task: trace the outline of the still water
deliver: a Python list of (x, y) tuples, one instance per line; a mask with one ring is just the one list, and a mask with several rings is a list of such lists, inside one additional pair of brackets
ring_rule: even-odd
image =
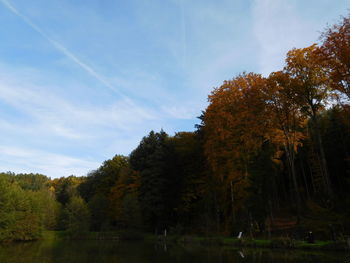
[(350, 253), (342, 252), (333, 252), (329, 253), (310, 251), (292, 251), (257, 249), (237, 249), (226, 247), (185, 246), (156, 244), (141, 242), (94, 241), (37, 241), (39, 242), (22, 243), (0, 246), (0, 263), (44, 263), (59, 262), (68, 263), (72, 262), (77, 263), (96, 262), (139, 263), (178, 262), (185, 263), (208, 262), (223, 263), (230, 262), (239, 263), (243, 262), (262, 263), (310, 263), (308, 262), (327, 263), (350, 262)]

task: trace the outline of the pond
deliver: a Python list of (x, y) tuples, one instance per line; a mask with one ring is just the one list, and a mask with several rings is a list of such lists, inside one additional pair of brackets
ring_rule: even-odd
[(178, 262), (185, 263), (208, 262), (223, 263), (230, 262), (239, 263), (243, 262), (264, 263), (306, 263), (310, 262), (325, 263), (350, 262), (350, 253), (342, 252), (330, 252), (286, 250), (250, 249), (241, 249), (225, 247), (188, 246), (157, 244), (146, 242), (90, 241), (52, 241), (42, 241), (23, 243), (9, 244), (0, 246), (0, 262), (5, 263), (33, 263), (38, 262), (42, 263), (61, 262), (65, 263), (96, 262), (139, 263)]

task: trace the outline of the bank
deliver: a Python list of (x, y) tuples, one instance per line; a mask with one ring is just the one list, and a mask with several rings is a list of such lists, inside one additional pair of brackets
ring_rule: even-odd
[(237, 239), (239, 238), (217, 237), (209, 237), (187, 236), (170, 236), (164, 237), (150, 236), (146, 236), (146, 239), (161, 242), (174, 243), (186, 245), (187, 244), (212, 245), (228, 246), (235, 247), (263, 248), (274, 248), (293, 249), (316, 250), (348, 251), (350, 252), (349, 244), (345, 241), (316, 241), (313, 243), (309, 243), (305, 241), (298, 240), (294, 240), (287, 237), (283, 237), (267, 239), (249, 239), (245, 238)]
[(242, 239), (216, 236), (208, 237), (201, 236), (177, 235), (160, 236), (136, 232), (125, 231), (111, 232), (88, 232), (73, 238), (69, 236), (67, 232), (63, 231), (44, 231), (41, 239), (46, 240), (61, 240), (65, 239), (86, 240), (112, 240), (116, 241), (137, 240), (144, 240), (145, 242), (164, 243), (168, 244), (187, 245), (219, 246), (241, 247), (252, 248), (268, 248), (291, 249), (314, 250), (342, 251), (346, 251), (350, 252), (350, 244), (345, 240), (334, 242), (336, 241), (327, 241), (317, 240), (313, 243), (300, 240), (295, 240), (288, 237), (277, 237), (269, 239), (260, 239), (240, 238)]

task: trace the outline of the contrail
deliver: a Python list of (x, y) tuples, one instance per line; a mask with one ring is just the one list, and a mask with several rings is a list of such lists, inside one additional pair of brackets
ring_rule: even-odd
[(83, 62), (78, 58), (71, 52), (61, 44), (54, 40), (49, 36), (40, 28), (29, 19), (18, 11), (8, 0), (0, 0), (3, 5), (13, 13), (19, 17), (28, 25), (47, 40), (59, 51), (68, 58), (79, 66), (91, 76), (96, 79), (106, 87), (116, 93), (121, 97), (126, 100), (128, 104), (135, 106), (133, 102), (127, 97), (115, 88), (91, 67)]
[(186, 41), (187, 43), (186, 36), (186, 26), (185, 15), (184, 0), (181, 0), (180, 4), (181, 6), (181, 23), (182, 35), (182, 39), (183, 57), (183, 66), (185, 66), (187, 61), (187, 48)]

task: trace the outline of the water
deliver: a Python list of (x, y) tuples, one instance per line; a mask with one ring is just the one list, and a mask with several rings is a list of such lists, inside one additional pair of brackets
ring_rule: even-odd
[(249, 249), (239, 249), (224, 247), (185, 246), (156, 244), (144, 242), (93, 241), (58, 241), (52, 240), (24, 243), (10, 244), (0, 246), (0, 262), (5, 263), (49, 263), (56, 262), (71, 263), (69, 262), (80, 263), (93, 262), (142, 263), (178, 262), (185, 263), (208, 262), (223, 263), (230, 262), (239, 263), (243, 262), (262, 263), (309, 263), (313, 262), (322, 263), (331, 263), (350, 262), (350, 253), (342, 252), (329, 252), (285, 250)]

